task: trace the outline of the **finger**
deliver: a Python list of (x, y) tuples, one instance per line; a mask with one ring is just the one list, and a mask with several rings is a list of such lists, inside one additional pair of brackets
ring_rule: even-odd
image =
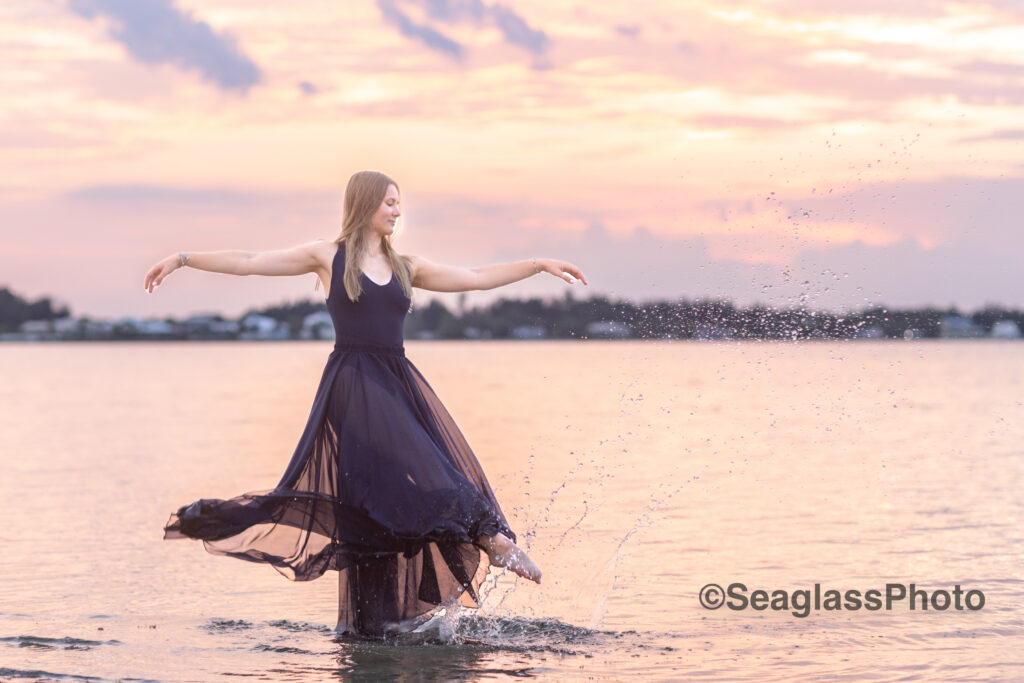
[(578, 267), (572, 266), (571, 272), (584, 284), (588, 284), (584, 274)]

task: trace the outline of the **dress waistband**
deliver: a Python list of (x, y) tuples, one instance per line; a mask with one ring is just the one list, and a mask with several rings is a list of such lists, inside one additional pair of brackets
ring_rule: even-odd
[(359, 351), (401, 356), (405, 356), (405, 351), (404, 346), (400, 345), (394, 346), (369, 343), (361, 343), (341, 341), (336, 341), (333, 348), (337, 351)]

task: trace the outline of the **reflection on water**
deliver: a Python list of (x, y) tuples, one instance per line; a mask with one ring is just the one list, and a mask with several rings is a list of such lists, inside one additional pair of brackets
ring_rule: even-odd
[[(335, 634), (336, 584), (328, 579), (292, 584), (268, 567), (207, 555), (197, 543), (162, 541), (162, 525), (177, 506), (201, 497), (224, 497), (276, 484), (304, 423), (329, 347), (310, 343), (110, 344), (0, 345), (0, 497), (5, 500), (0, 545), (0, 679), (92, 680), (439, 680), (512, 677), (779, 680), (810, 677), (924, 680), (1014, 680), (1024, 665), (1019, 649), (1005, 646), (1024, 632), (1020, 489), (1024, 481), (1024, 344), (990, 342), (664, 343), (658, 342), (409, 342), (406, 349), (464, 429), (518, 535), (545, 572), (542, 586), (494, 572), (482, 588), (483, 610), (463, 609), (381, 643)], [(696, 595), (704, 584), (735, 582), (754, 590), (873, 589), (894, 581), (935, 589), (981, 588), (987, 601), (981, 611), (813, 611), (803, 619), (781, 610), (703, 610)]]

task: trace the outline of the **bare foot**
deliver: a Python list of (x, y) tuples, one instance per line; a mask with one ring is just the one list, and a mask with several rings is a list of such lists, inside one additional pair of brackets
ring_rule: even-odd
[(529, 557), (504, 534), (499, 533), (494, 536), (480, 536), (478, 541), (486, 550), (491, 565), (506, 568), (523, 577), (534, 581), (540, 584), (541, 580), (541, 571)]

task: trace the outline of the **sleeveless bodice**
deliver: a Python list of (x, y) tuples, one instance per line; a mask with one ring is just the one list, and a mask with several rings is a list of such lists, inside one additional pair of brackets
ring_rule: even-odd
[(345, 243), (338, 243), (332, 266), (332, 277), (326, 305), (334, 326), (336, 337), (335, 348), (377, 348), (404, 353), (403, 342), (403, 326), (411, 301), (404, 293), (395, 273), (385, 285), (379, 285), (364, 274), (360, 275), (362, 292), (357, 302), (350, 301), (343, 284), (345, 268)]

